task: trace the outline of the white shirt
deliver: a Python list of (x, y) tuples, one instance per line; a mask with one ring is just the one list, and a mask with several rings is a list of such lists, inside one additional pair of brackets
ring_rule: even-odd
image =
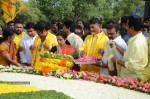
[(37, 35), (32, 38), (28, 35), (27, 35), (21, 39), (20, 46), (24, 47), (25, 50), (24, 50), (19, 53), (20, 55), (20, 59), (21, 63), (26, 63), (31, 64), (32, 56), (31, 52), (30, 51), (30, 46), (33, 45), (34, 41), (37, 36)]
[[(127, 45), (124, 40), (123, 40), (121, 36), (119, 36), (113, 40), (116, 44), (124, 49), (127, 49)], [(123, 56), (117, 49), (115, 52), (115, 56), (120, 60), (122, 60)], [(107, 57), (105, 52), (102, 59), (103, 63), (107, 64)], [(119, 64), (116, 64), (118, 76), (120, 76), (121, 67), (119, 66), (117, 65)], [(107, 74), (108, 70), (107, 68), (102, 68), (101, 71), (101, 73)]]
[(71, 45), (71, 46), (75, 48), (78, 53), (78, 48), (82, 45), (83, 41), (79, 36), (73, 33), (72, 33), (68, 35), (67, 38), (67, 39)]

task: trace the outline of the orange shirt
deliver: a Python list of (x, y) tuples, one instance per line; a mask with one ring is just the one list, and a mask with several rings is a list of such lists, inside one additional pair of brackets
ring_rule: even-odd
[(63, 48), (62, 49), (62, 54), (70, 55), (75, 53), (75, 49), (69, 45), (67, 45)]
[(3, 55), (5, 54), (9, 54), (12, 60), (18, 61), (17, 60), (16, 52), (17, 54), (16, 45), (13, 41), (9, 46), (4, 42), (3, 41), (0, 45), (0, 64), (6, 66), (10, 65), (8, 61), (5, 59), (4, 59)]

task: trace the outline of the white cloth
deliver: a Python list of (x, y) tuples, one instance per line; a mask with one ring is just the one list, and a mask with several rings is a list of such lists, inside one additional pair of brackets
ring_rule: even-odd
[(28, 35), (27, 35), (21, 39), (20, 46), (24, 47), (25, 50), (24, 50), (19, 53), (20, 55), (20, 59), (21, 63), (26, 63), (31, 64), (32, 56), (31, 52), (30, 51), (30, 46), (33, 45), (34, 41), (37, 36), (37, 35), (32, 38)]
[[(111, 65), (114, 64), (110, 62), (110, 60), (111, 59), (107, 59), (111, 56), (112, 58), (112, 56), (116, 56), (119, 60), (122, 60), (123, 56), (117, 49), (111, 49), (108, 42), (107, 41), (107, 45), (105, 47), (104, 51), (103, 60), (102, 58), (103, 63), (107, 63), (108, 60), (109, 60), (109, 62)], [(122, 36), (119, 36), (113, 40), (116, 44), (124, 49), (127, 49), (127, 44), (125, 42), (121, 37)], [(121, 66), (120, 66), (117, 64), (116, 63), (117, 71), (118, 76), (120, 76)], [(112, 68), (108, 68), (111, 69), (113, 70), (113, 66)], [(103, 69), (100, 71), (103, 72)], [(105, 68), (104, 69), (106, 72)], [(109, 57), (108, 55), (109, 53)]]
[[(116, 44), (126, 50), (127, 49), (127, 45), (123, 39), (122, 40), (121, 36), (119, 36), (113, 40)], [(120, 60), (124, 59), (123, 58), (123, 55), (117, 50), (116, 49), (115, 56)], [(120, 66), (117, 64), (116, 63), (117, 73), (119, 77), (121, 73), (120, 74), (122, 66)]]
[(77, 35), (73, 33), (72, 33), (68, 35), (67, 38), (67, 39), (71, 45), (71, 46), (75, 48), (78, 53), (78, 48), (82, 45), (83, 41), (84, 40), (80, 39), (82, 38)]

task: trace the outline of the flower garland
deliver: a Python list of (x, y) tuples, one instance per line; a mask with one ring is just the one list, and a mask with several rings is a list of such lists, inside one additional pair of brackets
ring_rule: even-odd
[(70, 70), (73, 66), (74, 65), (73, 61), (73, 57), (69, 55), (65, 55), (56, 53), (54, 53), (45, 52), (40, 54), (40, 58), (38, 63), (35, 67), (35, 70), (39, 72), (43, 73), (43, 75), (45, 75), (52, 71), (61, 70)]
[[(110, 84), (118, 87), (122, 87), (133, 90), (139, 91), (150, 94), (150, 84), (147, 82), (141, 81), (135, 80), (137, 79), (133, 79), (129, 78), (131, 79), (122, 78), (114, 76), (107, 76), (100, 74), (100, 75), (96, 73), (93, 73), (85, 71), (77, 72), (79, 71), (69, 70), (58, 70), (56, 71), (51, 71), (53, 72), (47, 71), (45, 72), (49, 72), (45, 75), (48, 76), (53, 76), (58, 78), (71, 79), (85, 80), (89, 81), (93, 81), (99, 83)], [(18, 73), (20, 72), (21, 73), (29, 73), (27, 68), (16, 69), (16, 67), (12, 67), (11, 71), (9, 70), (11, 69), (6, 69), (3, 65), (3, 69), (2, 66), (0, 66), (0, 71), (4, 72), (15, 72), (17, 70), (17, 74)], [(33, 75), (34, 74), (40, 74), (40, 73), (35, 71), (34, 69), (30, 69), (30, 74), (32, 70)]]

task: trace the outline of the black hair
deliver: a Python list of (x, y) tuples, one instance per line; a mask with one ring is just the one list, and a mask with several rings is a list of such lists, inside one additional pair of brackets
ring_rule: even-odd
[(67, 37), (67, 34), (65, 32), (61, 31), (57, 33), (56, 36), (62, 36), (62, 37), (65, 41)]
[(149, 18), (144, 18), (143, 22), (148, 21), (149, 21)]
[(65, 39), (67, 39), (67, 34), (65, 32), (61, 31), (57, 33), (56, 36), (60, 36), (65, 40), (67, 41), (65, 43), (68, 45), (70, 45), (69, 41)]
[(143, 24), (142, 29), (143, 29), (147, 28), (145, 29), (149, 30), (149, 26)]
[(121, 26), (124, 22), (126, 24), (128, 21), (129, 17), (127, 16), (122, 16), (121, 19)]
[(57, 24), (58, 22), (58, 21), (54, 19), (54, 20), (51, 21), (52, 26), (53, 24)]
[(46, 22), (47, 28), (50, 29), (51, 29), (51, 23), (50, 22)]
[(65, 22), (64, 20), (64, 26), (65, 24), (66, 28), (70, 28), (70, 32), (74, 32), (75, 30), (75, 23), (74, 22), (70, 20), (66, 20)]
[(79, 18), (76, 22), (76, 25), (80, 20), (83, 24), (84, 26), (84, 21), (80, 19)]
[(48, 26), (47, 22), (43, 21), (38, 21), (40, 22), (37, 22), (35, 26), (35, 30), (44, 31), (45, 28), (46, 31), (49, 30), (49, 24)]
[(97, 24), (101, 25), (101, 23), (102, 23), (100, 19), (96, 17), (94, 17), (90, 19), (89, 24)]
[(14, 23), (14, 21), (9, 21), (7, 24), (8, 27), (11, 23)]
[(117, 23), (114, 19), (110, 19), (110, 20), (106, 22), (106, 25), (111, 24), (117, 24)]
[(115, 28), (115, 31), (118, 32), (119, 30), (119, 33), (121, 28), (120, 25), (116, 24), (108, 24), (106, 27), (106, 29), (110, 30), (114, 28)]
[(63, 24), (60, 22), (57, 23), (58, 30), (64, 29), (63, 28)]
[(84, 28), (89, 29), (89, 24), (88, 23), (84, 23)]
[(35, 28), (35, 24), (32, 22), (28, 22), (25, 27), (26, 29), (30, 29), (33, 28), (34, 29)]
[(14, 22), (14, 24), (20, 23), (18, 24), (24, 24), (24, 21), (20, 19), (16, 19)]
[(5, 40), (9, 37), (14, 35), (14, 32), (10, 29), (5, 29), (3, 32), (3, 40)]
[(133, 26), (135, 31), (140, 31), (142, 29), (143, 23), (141, 18), (136, 18), (132, 16), (129, 16), (129, 23), (128, 21), (129, 28)]

